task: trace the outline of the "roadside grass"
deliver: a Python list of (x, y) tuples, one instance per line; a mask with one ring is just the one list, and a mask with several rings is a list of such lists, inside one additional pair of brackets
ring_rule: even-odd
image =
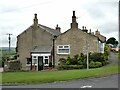
[(12, 50), (10, 52), (8, 51), (0, 51), (0, 55), (12, 55), (16, 54), (16, 51)]
[(120, 51), (118, 52), (114, 52), (114, 53), (118, 59), (118, 64), (120, 67)]
[(52, 82), (63, 81), (71, 80), (80, 79), (86, 78), (93, 77), (105, 76), (110, 74), (114, 74), (118, 73), (118, 67), (117, 65), (115, 66), (107, 67), (103, 67), (94, 69), (84, 70), (86, 69), (82, 70), (69, 70), (53, 71), (49, 71), (33, 72), (3, 72), (2, 75), (2, 83), (8, 85), (14, 84), (12, 85), (21, 84), (31, 84), (46, 83)]
[(2, 73), (0, 73), (0, 85), (2, 82)]

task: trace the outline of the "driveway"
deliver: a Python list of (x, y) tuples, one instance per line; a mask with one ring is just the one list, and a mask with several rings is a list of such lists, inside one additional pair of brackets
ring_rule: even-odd
[(104, 67), (108, 66), (107, 67), (109, 66), (118, 65), (118, 59), (114, 53), (112, 52), (110, 52), (110, 56), (109, 61), (110, 59), (110, 64), (108, 64), (105, 66)]

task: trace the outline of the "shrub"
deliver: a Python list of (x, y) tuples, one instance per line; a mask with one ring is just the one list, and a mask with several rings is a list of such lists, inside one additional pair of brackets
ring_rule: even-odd
[(104, 55), (101, 53), (94, 53), (90, 55), (89, 56), (89, 60), (92, 61), (96, 62), (96, 61), (100, 62), (104, 61)]
[(66, 60), (66, 64), (69, 65), (70, 65), (72, 61), (69, 53)]
[(105, 45), (104, 50), (104, 59), (107, 60), (108, 60), (110, 54), (110, 50), (108, 45)]
[(60, 58), (59, 61), (59, 65), (66, 65), (66, 59), (64, 58)]
[(83, 65), (60, 65), (59, 67), (58, 65), (58, 70), (65, 70), (78, 69), (82, 69), (83, 67)]
[(70, 61), (66, 61), (66, 65), (70, 65)]
[(97, 62), (91, 61), (89, 65), (90, 68), (97, 68), (102, 66), (102, 63), (101, 62)]

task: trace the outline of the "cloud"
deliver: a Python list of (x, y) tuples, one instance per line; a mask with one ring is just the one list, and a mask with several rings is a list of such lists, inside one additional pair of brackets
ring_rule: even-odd
[[(12, 34), (13, 40), (12, 38), (13, 46), (16, 46), (16, 36), (18, 35), (31, 25), (33, 23), (34, 13), (37, 13), (38, 15), (38, 19), (39, 23), (50, 27), (54, 29), (57, 23), (61, 28), (62, 32), (63, 32), (69, 29), (70, 27), (72, 12), (74, 9), (76, 12), (76, 16), (79, 17), (81, 17), (77, 19), (80, 29), (84, 24), (89, 30), (90, 28), (94, 31), (98, 29), (102, 32), (100, 33), (104, 35), (107, 37), (108, 37), (111, 35), (117, 36), (118, 24), (118, 0), (108, 0), (110, 1), (104, 0), (28, 0), (10, 0), (12, 1), (7, 0), (3, 0), (0, 4), (0, 35), (4, 36), (6, 38), (2, 38), (3, 46), (8, 46), (7, 43), (7, 36), (4, 34), (8, 33), (12, 33), (13, 35)], [(1, 42), (1, 38), (0, 40)]]

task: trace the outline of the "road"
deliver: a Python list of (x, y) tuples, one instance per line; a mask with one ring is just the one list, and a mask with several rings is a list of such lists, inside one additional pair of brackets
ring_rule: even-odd
[(118, 74), (114, 74), (114, 75), (105, 76), (103, 77), (91, 78), (76, 80), (71, 81), (57, 82), (44, 84), (32, 85), (27, 85), (13, 86), (3, 86), (3, 88), (85, 88), (83, 87), (87, 86), (91, 88), (118, 88)]

